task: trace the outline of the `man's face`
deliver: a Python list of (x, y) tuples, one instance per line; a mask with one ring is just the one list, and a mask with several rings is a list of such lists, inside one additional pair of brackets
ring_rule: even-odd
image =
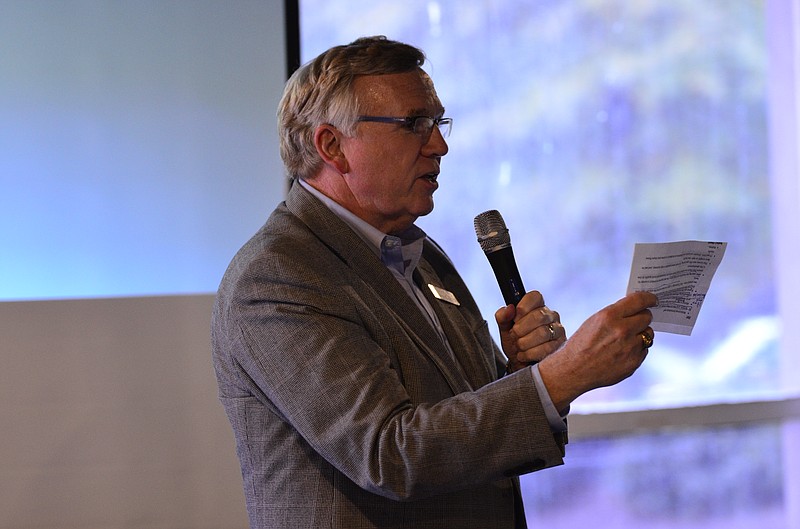
[[(434, 208), (433, 193), (438, 187), (440, 160), (448, 151), (447, 143), (435, 125), (428, 139), (397, 123), (359, 122), (354, 137), (343, 137), (342, 148), (348, 160), (349, 171), (344, 177), (352, 195), (352, 203), (345, 205), (357, 215), (385, 233), (398, 233), (406, 229), (420, 216), (430, 213)], [(427, 75), (422, 70), (407, 73), (358, 77), (354, 84), (362, 116), (405, 117), (416, 116), (441, 117), (444, 110)]]

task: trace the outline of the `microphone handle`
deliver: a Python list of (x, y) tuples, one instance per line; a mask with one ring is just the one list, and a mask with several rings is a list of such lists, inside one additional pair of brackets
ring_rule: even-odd
[(506, 247), (485, 253), (488, 259), (496, 277), (497, 281), (506, 304), (511, 304), (515, 305), (521, 300), (525, 293), (525, 291), (513, 254), (511, 246)]

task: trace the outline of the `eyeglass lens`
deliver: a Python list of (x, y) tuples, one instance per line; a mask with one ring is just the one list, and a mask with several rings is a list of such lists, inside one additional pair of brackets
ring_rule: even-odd
[(434, 119), (429, 117), (421, 116), (416, 118), (414, 125), (414, 132), (424, 137), (429, 137), (432, 133), (434, 126), (438, 126), (439, 130), (443, 137), (448, 137), (451, 129), (452, 120), (448, 118), (444, 118)]

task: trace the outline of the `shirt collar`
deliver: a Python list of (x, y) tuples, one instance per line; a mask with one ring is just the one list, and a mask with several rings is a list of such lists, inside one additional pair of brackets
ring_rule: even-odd
[(302, 178), (297, 180), (300, 185), (323, 203), (361, 237), (375, 252), (386, 266), (393, 268), (404, 275), (412, 273), (420, 259), (426, 234), (423, 230), (413, 224), (399, 236), (385, 234), (309, 184)]

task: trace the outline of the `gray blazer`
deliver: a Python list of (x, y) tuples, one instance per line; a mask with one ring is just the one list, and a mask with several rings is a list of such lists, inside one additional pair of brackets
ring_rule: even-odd
[(460, 306), (430, 297), (456, 357), (445, 349), (438, 334), (370, 247), (331, 211), (299, 185), (294, 186), (263, 227), (235, 256), (221, 283), (212, 317), (213, 358), (222, 402), (234, 431), (251, 528), (403, 528), (480, 529), (524, 527), (517, 475), (562, 463), (563, 443), (553, 435), (528, 371), (500, 378), (500, 354), (470, 293), (444, 253), (426, 239), (417, 278), (427, 296), (429, 283), (455, 294)]

